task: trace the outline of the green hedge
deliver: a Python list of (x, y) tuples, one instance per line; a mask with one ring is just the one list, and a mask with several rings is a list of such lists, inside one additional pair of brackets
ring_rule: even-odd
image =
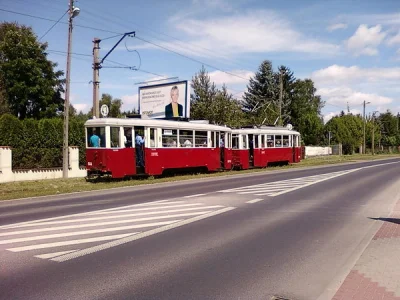
[[(13, 168), (25, 169), (38, 168), (45, 168), (62, 167), (63, 132), (63, 120), (60, 118), (44, 119), (38, 120), (30, 119), (20, 120), (14, 116), (9, 114), (0, 115), (0, 146), (12, 146), (12, 162)], [(71, 118), (69, 122), (69, 145), (79, 147), (80, 165), (85, 165), (85, 142), (84, 121)]]

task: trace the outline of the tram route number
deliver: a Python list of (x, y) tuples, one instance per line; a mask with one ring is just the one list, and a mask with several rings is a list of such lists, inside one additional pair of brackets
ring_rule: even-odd
[(146, 115), (150, 115), (153, 114), (153, 111), (143, 111), (142, 114)]

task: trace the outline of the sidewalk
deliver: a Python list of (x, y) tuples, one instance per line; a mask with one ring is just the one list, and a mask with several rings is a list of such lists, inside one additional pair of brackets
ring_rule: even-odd
[(333, 300), (373, 300), (377, 299), (382, 300), (400, 300), (400, 201), (399, 199), (389, 218), (380, 218), (378, 222), (382, 222), (382, 225), (369, 244), (332, 299)]

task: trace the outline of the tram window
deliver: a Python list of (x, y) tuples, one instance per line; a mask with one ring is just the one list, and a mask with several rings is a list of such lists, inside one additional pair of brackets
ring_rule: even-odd
[(111, 147), (114, 148), (119, 147), (119, 140), (120, 140), (119, 136), (119, 132), (120, 128), (118, 127), (111, 127), (110, 130), (110, 135)]
[(274, 147), (274, 136), (272, 135), (267, 135), (267, 147), (272, 148), (270, 147)]
[(155, 133), (156, 129), (155, 128), (151, 128), (149, 129), (150, 133), (149, 140), (150, 147), (154, 148), (155, 146), (155, 142), (156, 138), (155, 137)]
[(261, 148), (265, 148), (265, 136), (263, 133), (261, 136)]
[(283, 138), (283, 147), (289, 147), (290, 146), (289, 141), (289, 136), (284, 135)]
[(259, 135), (254, 135), (253, 138), (254, 144), (254, 148), (260, 148), (259, 145)]
[(195, 147), (207, 147), (208, 143), (207, 144), (208, 136), (207, 131), (195, 131)]
[(177, 134), (178, 130), (167, 129), (163, 129), (162, 144), (163, 147), (177, 147), (177, 139), (178, 135)]
[(233, 135), (232, 136), (232, 148), (235, 149), (239, 149), (239, 135), (235, 134)]
[(245, 135), (242, 135), (242, 137), (243, 149), (247, 149), (247, 142), (246, 144), (247, 139), (247, 135), (243, 134)]
[[(106, 136), (105, 131), (105, 127), (88, 127), (87, 130), (87, 136), (88, 138), (87, 143), (87, 147), (105, 147), (105, 140)], [(98, 138), (95, 137), (97, 136)]]
[(280, 135), (275, 135), (275, 147), (282, 147), (282, 136)]
[(216, 132), (211, 132), (211, 147), (214, 148), (216, 147), (216, 142), (215, 144), (216, 138)]
[(125, 147), (127, 148), (132, 147), (132, 128), (130, 127), (124, 127), (124, 139)]
[(179, 130), (179, 139), (180, 147), (192, 147), (193, 145), (193, 131), (189, 130)]

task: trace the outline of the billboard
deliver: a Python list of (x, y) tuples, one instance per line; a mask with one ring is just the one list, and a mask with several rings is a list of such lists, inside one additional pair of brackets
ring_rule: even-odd
[(139, 114), (148, 116), (152, 118), (171, 118), (175, 117), (190, 118), (190, 94), (188, 81), (180, 81), (176, 82), (147, 86), (139, 87)]

